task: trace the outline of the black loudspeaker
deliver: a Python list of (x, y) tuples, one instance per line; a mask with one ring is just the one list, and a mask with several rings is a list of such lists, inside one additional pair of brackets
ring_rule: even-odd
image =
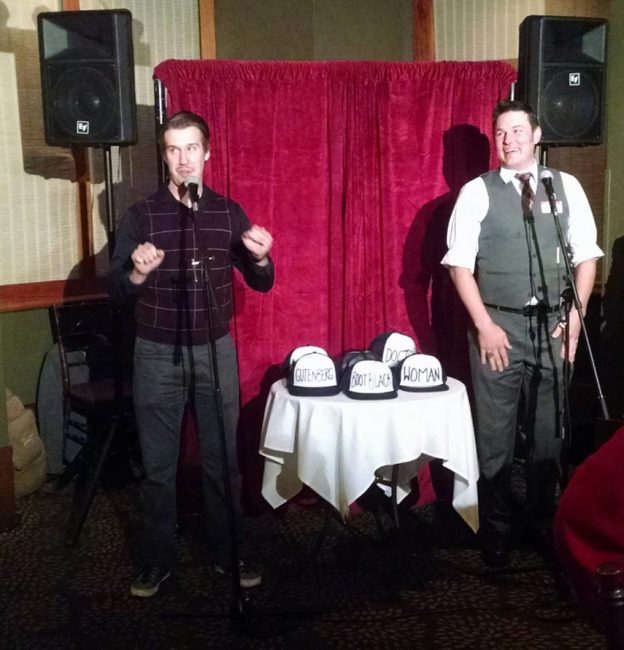
[(46, 12), (38, 14), (38, 28), (45, 139), (49, 145), (63, 146), (80, 145), (91, 146), (133, 144), (137, 139), (132, 32), (132, 16), (128, 10), (95, 10), (91, 11)]
[(516, 85), (515, 98), (529, 104), (538, 116), (542, 130), (542, 144), (571, 145), (598, 144), (602, 141), (606, 74), (606, 45), (607, 21), (603, 19), (548, 16), (529, 16), (521, 22), (519, 33), (518, 81)]

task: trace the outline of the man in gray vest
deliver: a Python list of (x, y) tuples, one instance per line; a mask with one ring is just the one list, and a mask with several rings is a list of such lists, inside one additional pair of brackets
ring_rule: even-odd
[(573, 307), (569, 320), (569, 345), (566, 351), (560, 312), (561, 295), (567, 285), (564, 254), (569, 254), (581, 304), (584, 310), (595, 282), (596, 260), (604, 254), (596, 244), (596, 227), (589, 203), (579, 182), (567, 173), (550, 170), (567, 251), (561, 251), (546, 191), (539, 180), (544, 169), (535, 161), (535, 148), (542, 135), (533, 110), (519, 101), (499, 102), (493, 113), (494, 142), (501, 166), (467, 183), (461, 190), (450, 220), (447, 237), (448, 251), (441, 263), (446, 266), (473, 323), (469, 336), (469, 352), (475, 402), (477, 449), (481, 474), (479, 484), (480, 529), (479, 534), (482, 558), (489, 567), (501, 567), (507, 564), (512, 523), (511, 474), (518, 418), (522, 423), (527, 445), (527, 487), (526, 522), (533, 531), (547, 531), (554, 511), (556, 482), (561, 450), (562, 368), (564, 357), (574, 360), (583, 317)]

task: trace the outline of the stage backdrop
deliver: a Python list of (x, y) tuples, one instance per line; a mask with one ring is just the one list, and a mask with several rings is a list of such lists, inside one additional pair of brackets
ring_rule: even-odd
[(242, 408), (241, 417), (242, 459), (248, 505), (257, 495), (262, 463), (257, 455), (263, 405), (270, 385), (279, 375), (277, 366), (296, 345), (316, 344), (336, 356), (352, 349), (365, 349), (374, 336), (392, 329), (414, 336), (421, 350), (439, 355), (449, 375), (465, 380), (465, 318), (439, 261), (445, 252), (446, 223), (460, 185), (497, 163), (490, 142), (492, 109), (498, 100), (507, 97), (516, 72), (505, 62), (466, 63), (274, 62), (169, 60), (158, 65), (154, 73), (166, 86), (168, 115), (185, 108), (204, 116), (212, 130), (211, 157), (203, 180), (215, 189), (240, 203), (252, 221), (265, 227), (274, 235), (275, 286), (270, 294), (255, 294), (238, 281), (235, 291), (236, 311), (233, 328), (239, 355)]

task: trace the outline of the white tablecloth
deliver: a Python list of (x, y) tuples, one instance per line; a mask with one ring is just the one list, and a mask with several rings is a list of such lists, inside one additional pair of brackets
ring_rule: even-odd
[(397, 398), (388, 400), (353, 400), (343, 394), (327, 397), (299, 397), (290, 395), (283, 379), (272, 384), (265, 409), (260, 452), (265, 458), (262, 495), (275, 509), (297, 494), (305, 483), (344, 516), (348, 513), (349, 505), (365, 492), (373, 481), (376, 470), (400, 464), (397, 495), (399, 501), (409, 493), (411, 480), (423, 464), (434, 458), (443, 459), (443, 465), (454, 473), (453, 507), (475, 532), (478, 527), (478, 501), (477, 492), (478, 466), (471, 413), (465, 386), (460, 381), (448, 378), (449, 391), (422, 393), (400, 392)]

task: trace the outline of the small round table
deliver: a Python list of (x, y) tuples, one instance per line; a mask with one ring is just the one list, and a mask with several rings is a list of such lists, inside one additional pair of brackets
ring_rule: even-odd
[(477, 492), (478, 466), (470, 407), (464, 383), (448, 377), (448, 391), (412, 393), (399, 390), (397, 398), (382, 400), (354, 400), (342, 394), (326, 397), (303, 397), (290, 395), (282, 378), (271, 386), (265, 409), (260, 451), (265, 458), (262, 495), (275, 509), (297, 494), (305, 483), (346, 517), (351, 504), (369, 488), (376, 475), (390, 475), (393, 466), (398, 465), (396, 477), (398, 502), (409, 493), (411, 480), (425, 463), (434, 458), (442, 459), (443, 465), (454, 473), (453, 506), (474, 532), (478, 527), (478, 503)]

